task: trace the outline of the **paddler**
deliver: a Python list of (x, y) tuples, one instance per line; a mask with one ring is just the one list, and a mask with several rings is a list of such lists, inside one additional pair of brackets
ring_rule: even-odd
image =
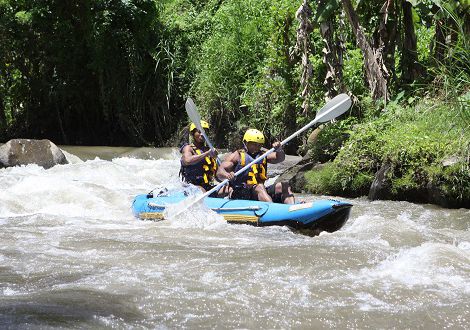
[[(211, 150), (207, 145), (204, 137), (194, 123), (189, 124), (189, 131), (193, 142), (184, 144), (180, 149), (181, 154), (182, 152), (180, 175), (185, 182), (199, 187), (204, 192), (205, 192), (213, 188), (214, 184), (215, 174), (217, 170), (217, 161), (216, 161), (218, 152), (215, 148)], [(228, 194), (231, 188), (227, 186), (221, 188), (218, 192), (214, 192), (210, 197), (222, 197)], [(201, 120), (200, 125), (206, 131), (210, 130), (208, 122)]]
[(227, 156), (217, 170), (217, 177), (221, 180), (228, 179), (233, 190), (229, 196), (232, 199), (256, 200), (268, 202), (291, 204), (295, 203), (294, 196), (288, 182), (280, 182), (267, 187), (264, 184), (267, 179), (267, 163), (275, 164), (285, 160), (285, 154), (280, 142), (274, 142), (272, 146), (276, 150), (263, 159), (256, 163), (248, 170), (235, 177), (236, 172), (255, 159), (267, 150), (262, 147), (265, 142), (265, 138), (263, 133), (256, 129), (250, 128), (245, 133), (243, 137), (243, 147)]

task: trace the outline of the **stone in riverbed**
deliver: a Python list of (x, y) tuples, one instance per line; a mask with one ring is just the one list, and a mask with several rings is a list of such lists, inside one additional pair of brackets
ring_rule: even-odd
[(369, 192), (368, 199), (374, 201), (372, 200), (376, 200), (391, 199), (391, 183), (388, 178), (388, 174), (391, 169), (391, 165), (385, 162), (381, 167), (375, 176), (374, 180), (371, 185)]
[(46, 169), (50, 168), (58, 164), (67, 164), (68, 162), (64, 154), (55, 144), (50, 141), (45, 139), (41, 140), (25, 139), (12, 139), (0, 147), (0, 168), (16, 166), (21, 165), (36, 164), (45, 168)]
[(285, 181), (289, 183), (294, 193), (301, 193), (303, 192), (307, 182), (304, 176), (304, 174), (314, 168), (320, 167), (323, 165), (315, 162), (312, 162), (308, 153), (302, 159), (294, 164), (286, 170), (276, 179), (276, 183)]

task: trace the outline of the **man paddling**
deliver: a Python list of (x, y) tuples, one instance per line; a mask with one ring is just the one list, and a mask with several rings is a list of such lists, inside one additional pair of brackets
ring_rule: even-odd
[[(179, 151), (182, 153), (180, 175), (184, 182), (192, 184), (199, 187), (204, 192), (205, 192), (213, 188), (213, 183), (217, 169), (217, 163), (216, 159), (218, 153), (216, 149), (212, 149), (207, 146), (204, 137), (194, 123), (190, 123), (189, 129), (192, 139), (192, 143), (183, 145)], [(210, 197), (222, 197), (228, 194), (229, 187), (224, 187), (217, 192), (214, 192)], [(200, 123), (202, 128), (205, 130), (209, 130), (209, 124), (205, 121), (201, 120)]]
[(286, 182), (277, 183), (266, 188), (264, 184), (267, 179), (267, 163), (277, 164), (285, 160), (285, 155), (280, 142), (276, 142), (272, 145), (275, 151), (264, 158), (236, 177), (235, 173), (251, 162), (267, 150), (262, 147), (265, 142), (264, 134), (259, 130), (250, 128), (246, 131), (243, 137), (243, 143), (244, 147), (228, 155), (217, 170), (217, 177), (222, 180), (227, 179), (231, 181), (230, 186), (234, 189), (230, 194), (231, 199), (257, 200), (261, 201), (291, 204), (295, 203), (294, 196), (288, 183)]

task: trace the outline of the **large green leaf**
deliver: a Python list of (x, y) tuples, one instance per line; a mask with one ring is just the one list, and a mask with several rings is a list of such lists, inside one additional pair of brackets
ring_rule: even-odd
[[(419, 6), (419, 5), (428, 3), (432, 3), (440, 8), (442, 8), (443, 2), (442, 0), (407, 0), (407, 2), (411, 3), (413, 7)], [(465, 1), (467, 0), (462, 0)]]
[(318, 6), (317, 11), (315, 15), (314, 20), (319, 23), (329, 20), (331, 17), (339, 7), (339, 3), (338, 0), (325, 0), (327, 1), (322, 1), (318, 3)]

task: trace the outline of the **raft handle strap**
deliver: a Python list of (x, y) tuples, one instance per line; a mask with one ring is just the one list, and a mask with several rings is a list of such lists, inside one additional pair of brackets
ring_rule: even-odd
[(261, 209), (261, 207), (259, 206), (250, 206), (246, 207), (242, 207), (226, 208), (213, 208), (210, 210), (217, 211), (236, 211), (249, 210), (256, 211)]
[[(250, 206), (246, 207), (242, 207), (226, 208), (211, 208), (211, 210), (216, 211), (236, 211), (249, 210), (256, 211), (261, 209), (261, 207), (259, 206)], [(158, 204), (150, 202), (148, 205), (151, 208), (165, 208), (169, 205), (167, 204)]]

